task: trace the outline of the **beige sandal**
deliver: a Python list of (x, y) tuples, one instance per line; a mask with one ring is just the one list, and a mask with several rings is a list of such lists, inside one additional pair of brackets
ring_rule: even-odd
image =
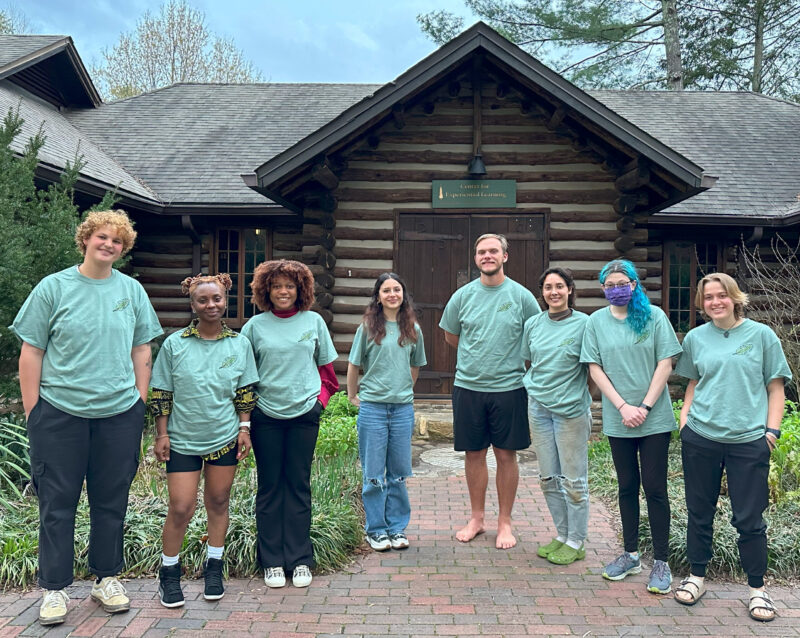
[[(765, 590), (751, 596), (749, 602), (749, 614), (752, 619), (761, 622), (769, 622), (775, 619), (776, 615), (776, 609), (772, 600)], [(770, 613), (767, 616), (755, 614), (755, 610), (764, 610)]]
[[(706, 591), (704, 583), (704, 579), (691, 575), (682, 580), (679, 587), (675, 588), (674, 596), (675, 600), (679, 603), (687, 606), (691, 606), (695, 604), (705, 595)], [(678, 597), (680, 593), (688, 595), (690, 599), (684, 600)]]

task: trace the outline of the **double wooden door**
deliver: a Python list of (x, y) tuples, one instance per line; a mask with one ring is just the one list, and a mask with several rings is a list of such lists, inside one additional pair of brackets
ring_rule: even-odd
[(454, 290), (481, 275), (473, 259), (473, 245), (478, 236), (488, 233), (502, 234), (507, 237), (509, 244), (509, 259), (505, 266), (505, 274), (536, 293), (536, 285), (546, 263), (546, 239), (544, 215), (479, 215), (401, 214), (399, 218), (396, 270), (405, 280), (418, 312), (418, 320), (424, 336), (428, 365), (422, 369), (414, 394), (421, 398), (446, 398), (450, 395), (455, 371), (456, 352), (445, 343), (442, 330), (438, 326), (444, 308)]

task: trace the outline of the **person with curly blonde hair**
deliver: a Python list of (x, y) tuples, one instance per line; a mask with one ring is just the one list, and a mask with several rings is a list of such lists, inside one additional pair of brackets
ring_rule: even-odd
[(314, 279), (308, 267), (297, 261), (275, 260), (265, 262), (256, 267), (252, 284), (253, 300), (262, 312), (248, 321), (241, 331), (252, 343), (259, 375), (257, 407), (253, 410), (251, 435), (258, 475), (256, 506), (258, 560), (264, 571), (265, 584), (270, 587), (283, 587), (286, 581), (284, 569), (291, 572), (294, 587), (307, 587), (312, 581), (313, 549), (310, 537), (311, 515), (310, 470), (319, 427), (319, 417), (330, 395), (339, 388), (332, 365), (337, 355), (325, 322), (318, 313), (310, 311), (314, 301)]
[(201, 472), (205, 479), (203, 497), (208, 519), (207, 559), (204, 563), (204, 599), (217, 601), (225, 594), (222, 579), (224, 542), (229, 522), (229, 499), (237, 464), (250, 450), (250, 415), (256, 403), (255, 385), (258, 375), (251, 345), (248, 340), (226, 326), (223, 317), (226, 307), (226, 294), (232, 284), (229, 274), (222, 273), (217, 275), (188, 277), (182, 283), (182, 291), (190, 297), (191, 308), (196, 317), (186, 329), (171, 334), (161, 347), (153, 372), (150, 409), (156, 420), (155, 457), (166, 464), (169, 498), (169, 507), (162, 535), (162, 563), (159, 573), (159, 592), (161, 604), (170, 608), (182, 606), (185, 600), (180, 586), (181, 568), (179, 553), (189, 523), (195, 510)]
[(91, 523), (88, 556), (89, 570), (97, 576), (90, 595), (109, 613), (125, 611), (131, 606), (125, 589), (116, 576), (123, 568), (123, 528), (130, 486), (137, 470), (151, 362), (150, 342), (163, 332), (145, 291), (138, 282), (114, 269), (112, 265), (132, 248), (136, 234), (125, 212), (116, 210), (89, 213), (76, 231), (76, 244), (83, 257), (82, 263), (46, 277), (36, 285), (17, 315), (10, 329), (23, 341), (19, 361), (20, 384), (29, 437), (32, 478), (39, 501), (39, 584), (45, 591), (39, 615), (40, 624), (49, 625), (64, 622), (69, 597), (64, 589), (73, 582), (74, 519), (82, 487), (86, 481)]

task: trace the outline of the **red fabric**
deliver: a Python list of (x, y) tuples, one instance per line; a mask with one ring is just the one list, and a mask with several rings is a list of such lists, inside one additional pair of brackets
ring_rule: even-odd
[(278, 311), (274, 309), (271, 312), (276, 316), (280, 318), (288, 318), (298, 313), (298, 309), (295, 307), (290, 310), (282, 311)]
[(329, 363), (318, 367), (318, 371), (320, 375), (321, 383), (321, 391), (318, 398), (322, 405), (326, 407), (331, 396), (339, 390), (339, 383), (333, 367), (333, 363)]

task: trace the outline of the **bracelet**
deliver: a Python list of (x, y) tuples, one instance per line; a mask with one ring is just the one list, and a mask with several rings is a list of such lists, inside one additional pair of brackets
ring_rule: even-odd
[(250, 432), (250, 428), (249, 428), (244, 427), (239, 429), (239, 433), (247, 433), (249, 436)]
[(781, 435), (781, 430), (779, 429), (771, 428), (767, 427), (765, 433), (773, 434), (772, 435), (777, 439), (775, 440), (780, 439)]
[(251, 421), (240, 421), (239, 424), (239, 429), (244, 428), (248, 430), (250, 429), (251, 425)]
[(157, 435), (155, 438), (156, 440), (167, 437), (168, 439), (169, 435), (165, 433), (166, 434)]
[(649, 405), (643, 402), (638, 406), (645, 409), (649, 412), (652, 410), (652, 406)]
[(619, 411), (628, 403), (624, 401), (623, 402), (619, 407), (615, 408)]

